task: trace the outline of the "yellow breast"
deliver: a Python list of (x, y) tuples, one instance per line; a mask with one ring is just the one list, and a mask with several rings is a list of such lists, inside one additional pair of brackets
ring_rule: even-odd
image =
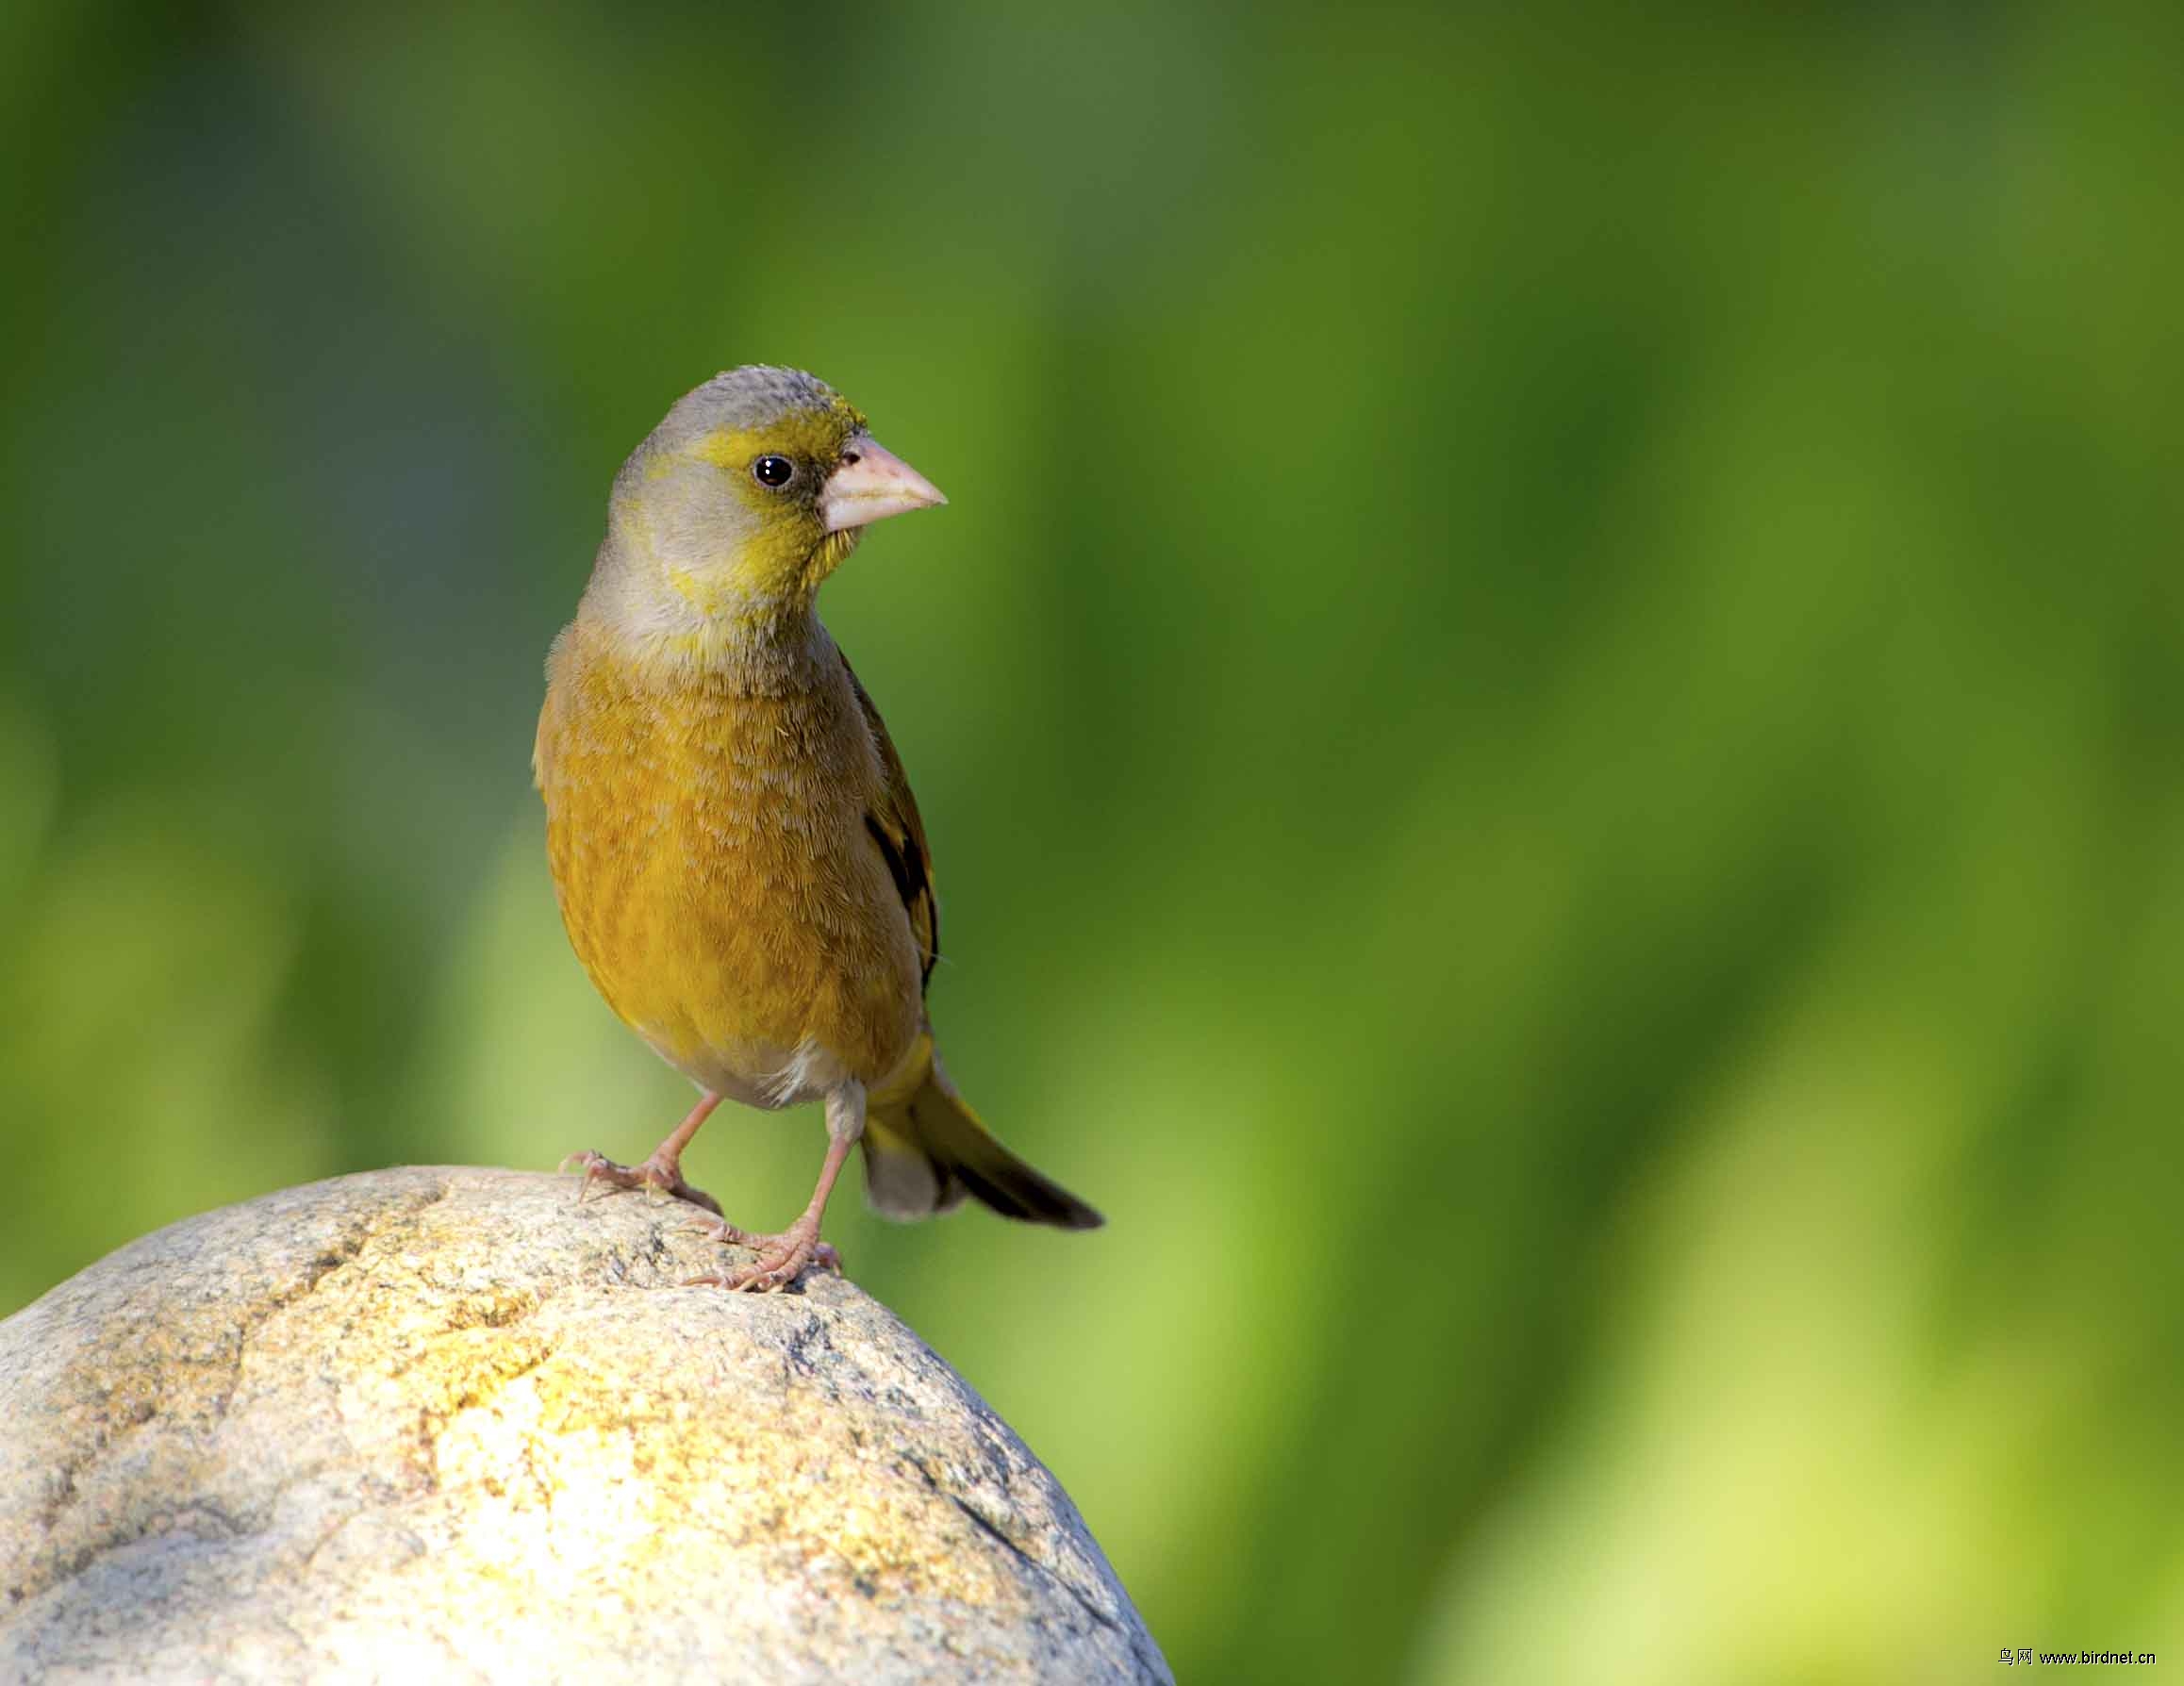
[(746, 695), (716, 673), (649, 674), (578, 624), (556, 646), (536, 761), (548, 813), (549, 857), (565, 922), (576, 953), (614, 1011), (679, 1067), (706, 1087), (803, 1099), (811, 1074), (836, 1071), (876, 1085), (913, 1045), (921, 1018), (919, 959), (903, 906), (865, 821), (882, 769), (839, 655), (777, 694)]

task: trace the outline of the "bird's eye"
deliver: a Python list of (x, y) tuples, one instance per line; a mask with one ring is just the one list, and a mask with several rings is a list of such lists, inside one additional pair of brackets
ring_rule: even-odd
[(795, 465), (788, 457), (769, 453), (754, 460), (752, 471), (756, 480), (765, 487), (777, 489), (786, 486), (794, 478)]

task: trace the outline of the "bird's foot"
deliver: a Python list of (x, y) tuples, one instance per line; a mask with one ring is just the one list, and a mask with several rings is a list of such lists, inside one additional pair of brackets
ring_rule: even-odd
[(596, 1181), (621, 1189), (653, 1188), (720, 1215), (720, 1207), (709, 1194), (687, 1182), (680, 1173), (679, 1157), (657, 1150), (638, 1166), (624, 1166), (593, 1150), (587, 1149), (571, 1155), (561, 1164), (564, 1171), (575, 1166), (584, 1172), (577, 1198), (581, 1203)]
[(683, 1285), (716, 1285), (732, 1291), (776, 1292), (795, 1281), (806, 1267), (815, 1264), (838, 1276), (843, 1273), (838, 1252), (819, 1237), (819, 1221), (806, 1215), (779, 1233), (750, 1232), (719, 1216), (694, 1220), (686, 1228), (701, 1231), (720, 1243), (755, 1249), (759, 1256), (753, 1263), (688, 1279)]

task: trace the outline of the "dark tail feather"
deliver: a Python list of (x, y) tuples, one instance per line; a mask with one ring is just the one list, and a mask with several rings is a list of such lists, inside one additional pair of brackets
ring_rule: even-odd
[(951, 1210), (968, 1193), (1003, 1216), (1076, 1231), (1100, 1227), (1102, 1215), (1011, 1152), (987, 1132), (954, 1088), (934, 1054), (918, 1086), (871, 1103), (863, 1138), (869, 1201), (881, 1215), (907, 1221)]

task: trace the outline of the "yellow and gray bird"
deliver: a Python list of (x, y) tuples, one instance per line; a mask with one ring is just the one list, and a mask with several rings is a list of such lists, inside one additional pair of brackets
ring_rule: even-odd
[[(869, 1203), (885, 1216), (908, 1220), (952, 1209), (968, 1193), (1003, 1215), (1076, 1230), (1099, 1226), (1100, 1215), (1008, 1151), (986, 1131), (950, 1081), (934, 1043), (925, 997), (939, 950), (935, 870), (904, 769), (875, 706), (815, 613), (817, 591), (874, 521), (946, 502), (932, 483), (874, 441), (861, 414), (814, 376), (756, 365), (723, 372), (683, 397), (623, 465), (612, 488), (605, 537), (575, 619), (554, 643), (533, 767), (547, 809), (549, 859), (563, 919), (576, 954), (614, 1013), (702, 1091), (696, 1105), (644, 1163), (627, 1167), (590, 1150), (574, 1157), (589, 1183), (657, 1188), (707, 1209), (720, 1240), (758, 1250), (755, 1262), (699, 1279), (733, 1289), (778, 1290), (813, 1263), (838, 1264), (819, 1235), (827, 1199), (852, 1146), (863, 1145)], [(753, 1234), (726, 1222), (717, 1202), (683, 1179), (680, 1155), (723, 1097), (767, 1110), (823, 1099), (829, 1143), (810, 1204), (781, 1232)]]

